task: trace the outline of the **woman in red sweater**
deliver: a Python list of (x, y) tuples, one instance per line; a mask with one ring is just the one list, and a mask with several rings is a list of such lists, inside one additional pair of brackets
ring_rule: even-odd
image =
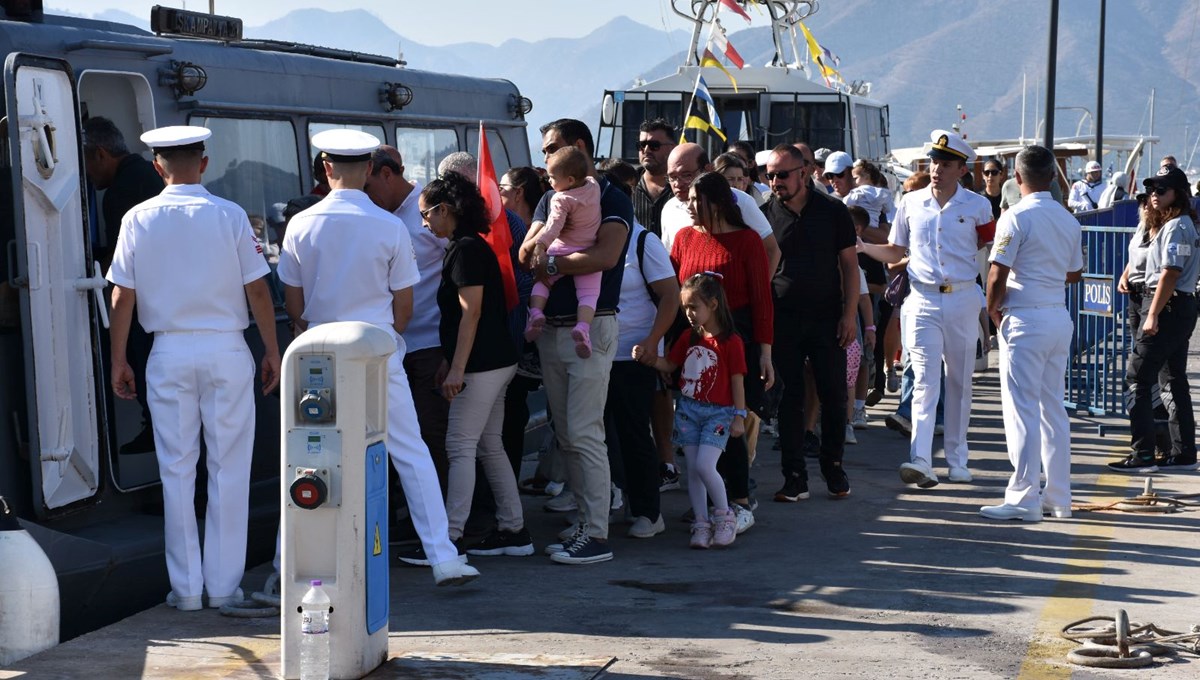
[[(674, 239), (670, 256), (681, 284), (697, 273), (712, 272), (720, 275), (737, 331), (744, 341), (748, 371), (745, 380), (746, 405), (749, 410), (760, 410), (763, 404), (763, 394), (774, 384), (774, 370), (771, 359), (774, 314), (768, 261), (761, 237), (744, 222), (727, 180), (717, 172), (706, 172), (695, 179), (690, 190), (688, 206), (694, 225), (681, 230)], [(730, 438), (720, 467), (729, 489), (729, 497), (743, 509), (739, 513), (739, 529), (743, 530), (754, 522), (748, 511), (749, 458), (744, 437)]]

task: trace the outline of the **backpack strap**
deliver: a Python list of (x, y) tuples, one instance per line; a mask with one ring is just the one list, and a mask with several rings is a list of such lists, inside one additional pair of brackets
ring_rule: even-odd
[(652, 234), (648, 230), (644, 229), (638, 236), (636, 247), (636, 255), (638, 259), (638, 267), (648, 294), (652, 303), (657, 307), (660, 298), (652, 288), (646, 276), (644, 269), (644, 258), (645, 244), (647, 237)]

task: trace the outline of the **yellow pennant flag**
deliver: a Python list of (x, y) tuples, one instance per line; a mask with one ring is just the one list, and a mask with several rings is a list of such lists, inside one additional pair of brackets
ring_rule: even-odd
[(732, 75), (707, 47), (705, 49), (701, 61), (701, 66), (706, 67), (714, 67), (719, 69), (728, 77), (732, 84), (735, 92), (738, 92), (738, 86), (736, 80)]
[(840, 74), (831, 67), (825, 64), (823, 57), (823, 50), (817, 42), (812, 34), (804, 23), (800, 21), (799, 25), (803, 33), (811, 55), (812, 61), (816, 63), (827, 83), (832, 78), (840, 79)]

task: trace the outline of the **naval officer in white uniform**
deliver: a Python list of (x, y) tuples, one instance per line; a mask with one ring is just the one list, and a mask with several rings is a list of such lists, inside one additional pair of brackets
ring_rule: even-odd
[[(1062, 402), (1073, 322), (1067, 310), (1064, 285), (1080, 281), (1083, 267), (1080, 223), (1050, 195), (1049, 187), (1056, 177), (1055, 156), (1044, 147), (1030, 146), (1018, 153), (1015, 171), (1023, 199), (1000, 217), (990, 259), (992, 264), (987, 283), (988, 312), (998, 330), (1003, 413), (1008, 453), (1014, 468), (1001, 505), (981, 507), (980, 514), (991, 519), (1041, 521), (1043, 514), (1069, 518), (1071, 511), (1070, 468), (1070, 422)], [(1039, 476), (1045, 472), (1045, 486), (1042, 490)]]
[(900, 465), (901, 480), (925, 489), (938, 485), (938, 478), (932, 467), (932, 447), (935, 425), (935, 411), (940, 395), (940, 367), (945, 361), (946, 381), (944, 439), (950, 482), (971, 482), (966, 435), (972, 395), (972, 376), (983, 294), (975, 281), (978, 271), (975, 253), (992, 239), (995, 226), (989, 200), (962, 187), (958, 184), (977, 154), (959, 134), (938, 129), (931, 133), (930, 162), (931, 185), (904, 196), (896, 212), (888, 244), (859, 244), (859, 249), (875, 259), (894, 265), (908, 253), (911, 291), (901, 311), (902, 338), (914, 371), (913, 420), (909, 462)]
[[(208, 606), (216, 608), (242, 598), (239, 587), (245, 567), (250, 470), (254, 435), (254, 361), (242, 335), (248, 325), (247, 300), (266, 349), (261, 368), (264, 394), (277, 387), (280, 364), (272, 302), (264, 277), (270, 271), (244, 211), (236, 204), (214, 196), (199, 183), (207, 162), (203, 143), (212, 133), (203, 127), (174, 126), (148, 131), (140, 139), (155, 151), (154, 167), (167, 183), (161, 194), (135, 206), (124, 215), (108, 280), (113, 283), (111, 332), (112, 386), (119, 398), (136, 398), (135, 378), (125, 355), (132, 312), (135, 304), (142, 327), (156, 337), (146, 370), (148, 397), (163, 493), (166, 555), (171, 591), (166, 602), (184, 612), (200, 609), (207, 591)], [(203, 553), (199, 542), (194, 503), (195, 473), (202, 429), (207, 449), (208, 486)]]
[(321, 132), (311, 139), (313, 147), (321, 150), (331, 191), (323, 200), (293, 217), (284, 238), (277, 272), (284, 285), (288, 315), (302, 328), (338, 321), (358, 321), (373, 324), (394, 334), (398, 350), (389, 358), (388, 419), (388, 447), (391, 460), (399, 475), (414, 524), (438, 585), (460, 585), (476, 578), (480, 573), (466, 563), (449, 537), (447, 518), (436, 471), (429, 451), (421, 439), (415, 407), (402, 363), (406, 347), (402, 335), (413, 311), (413, 287), (421, 280), (407, 227), (399, 218), (375, 205), (363, 190), (371, 166), (370, 155), (380, 144), (373, 136), (360, 131), (340, 129)]

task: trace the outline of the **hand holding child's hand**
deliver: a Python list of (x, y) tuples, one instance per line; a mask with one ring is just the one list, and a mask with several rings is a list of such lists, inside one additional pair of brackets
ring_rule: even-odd
[(730, 433), (732, 437), (742, 437), (746, 432), (744, 416), (736, 415), (733, 419)]

